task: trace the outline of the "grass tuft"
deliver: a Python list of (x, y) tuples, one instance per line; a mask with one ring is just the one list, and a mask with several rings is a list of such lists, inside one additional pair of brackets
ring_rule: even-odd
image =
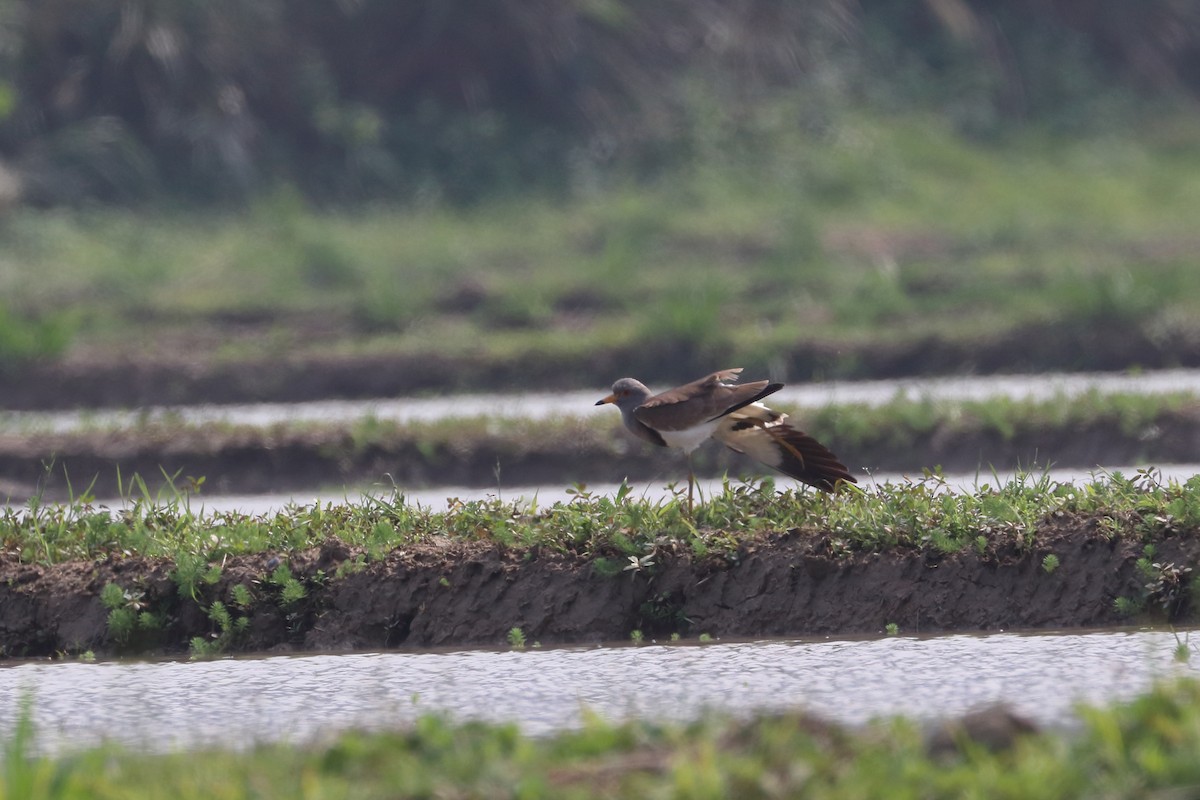
[(523, 630), (519, 627), (513, 627), (508, 632), (506, 637), (509, 644), (513, 649), (520, 650), (524, 649), (526, 645), (526, 638)]

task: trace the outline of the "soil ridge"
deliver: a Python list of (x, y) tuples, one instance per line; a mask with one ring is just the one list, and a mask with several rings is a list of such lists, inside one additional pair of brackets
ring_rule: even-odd
[[(0, 657), (53, 657), (92, 651), (100, 655), (185, 653), (194, 636), (237, 652), (297, 652), (506, 645), (508, 631), (518, 627), (527, 642), (549, 645), (628, 641), (636, 629), (648, 640), (664, 641), (672, 637), (790, 637), (881, 633), (891, 624), (904, 634), (1128, 625), (1130, 607), (1176, 622), (1193, 617), (1190, 594), (1180, 578), (1200, 559), (1200, 538), (1163, 534), (1154, 540), (1159, 583), (1149, 582), (1139, 564), (1145, 541), (1107, 534), (1098, 516), (1059, 515), (1044, 519), (1034, 536), (981, 537), (986, 546), (947, 554), (930, 548), (873, 552), (851, 551), (834, 535), (793, 530), (755, 536), (725, 558), (697, 558), (660, 547), (650, 568), (622, 569), (623, 557), (592, 559), (545, 549), (507, 549), (489, 542), (423, 544), (396, 548), (375, 562), (336, 539), (289, 556), (268, 553), (225, 558), (218, 582), (181, 593), (166, 559), (111, 556), (105, 560), (44, 566), (22, 562), (14, 553), (0, 555)], [(109, 583), (116, 583), (144, 610), (157, 615), (159, 625), (119, 644), (110, 630), (101, 591)], [(270, 579), (283, 563), (305, 590), (301, 599), (285, 602)], [(245, 624), (226, 638), (210, 612), (217, 600)], [(237, 585), (246, 587), (254, 601), (238, 606)]]

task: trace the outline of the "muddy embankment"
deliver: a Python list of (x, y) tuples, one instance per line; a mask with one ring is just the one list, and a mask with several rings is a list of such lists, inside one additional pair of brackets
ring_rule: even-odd
[[(1044, 521), (1034, 538), (991, 538), (986, 549), (947, 554), (932, 550), (850, 552), (828, 535), (795, 531), (754, 538), (730, 556), (700, 560), (660, 546), (653, 567), (635, 571), (602, 570), (599, 562), (542, 550), (507, 550), (488, 543), (400, 548), (373, 562), (336, 540), (284, 560), (272, 554), (226, 558), (216, 584), (200, 586), (194, 597), (174, 582), (169, 561), (114, 557), (96, 562), (41, 566), (22, 563), (12, 554), (0, 557), (0, 652), (6, 657), (44, 657), (91, 650), (99, 654), (185, 652), (193, 636), (217, 643), (225, 651), (293, 652), (479, 645), (505, 646), (507, 632), (519, 627), (529, 643), (553, 644), (627, 641), (634, 630), (659, 641), (671, 636), (751, 637), (878, 633), (893, 622), (903, 634), (1113, 625), (1133, 621), (1116, 610), (1117, 597), (1160, 619), (1185, 622), (1193, 618), (1188, 570), (1200, 557), (1200, 537), (1168, 535), (1156, 542), (1154, 576), (1136, 564), (1145, 542), (1105, 535), (1098, 518), (1061, 517)], [(120, 645), (113, 639), (99, 594), (108, 582), (120, 585), (140, 610), (153, 613), (157, 621)], [(286, 602), (269, 575), (285, 563), (306, 589), (301, 600)], [(224, 633), (208, 612), (216, 599), (245, 622)], [(236, 585), (245, 586), (253, 602), (239, 607)], [(1048, 570), (1044, 558), (1053, 553), (1058, 567)]]

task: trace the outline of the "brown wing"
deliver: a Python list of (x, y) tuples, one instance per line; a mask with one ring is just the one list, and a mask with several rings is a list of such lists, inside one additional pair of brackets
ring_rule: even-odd
[(787, 415), (756, 403), (732, 413), (712, 436), (736, 451), (741, 452), (797, 480), (827, 491), (837, 491), (840, 482), (856, 483), (856, 479), (831, 451), (807, 434), (793, 427), (785, 421)]
[(782, 384), (771, 384), (765, 380), (739, 385), (732, 384), (742, 370), (737, 368), (715, 372), (698, 380), (651, 397), (633, 411), (634, 417), (655, 430), (677, 431), (693, 427), (720, 417), (757, 400), (781, 388)]

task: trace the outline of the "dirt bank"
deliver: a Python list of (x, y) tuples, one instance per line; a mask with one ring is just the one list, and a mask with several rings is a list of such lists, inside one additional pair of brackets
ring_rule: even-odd
[[(846, 552), (840, 542), (820, 533), (778, 532), (747, 540), (731, 558), (695, 560), (685, 552), (659, 548), (655, 566), (631, 573), (571, 555), (535, 550), (509, 550), (486, 544), (400, 547), (374, 563), (336, 540), (286, 560), (271, 554), (226, 559), (216, 584), (199, 586), (195, 599), (178, 589), (167, 561), (114, 557), (95, 563), (71, 563), (48, 567), (20, 563), (14, 554), (0, 556), (0, 653), (7, 657), (42, 657), (91, 649), (100, 655), (124, 652), (181, 653), (195, 636), (232, 651), (304, 651), (506, 644), (506, 632), (518, 626), (529, 643), (556, 644), (627, 640), (636, 628), (648, 638), (709, 634), (715, 637), (791, 636), (882, 632), (892, 622), (904, 633), (1074, 627), (1128, 623), (1114, 605), (1122, 596), (1145, 613), (1184, 622), (1193, 618), (1187, 571), (1200, 557), (1200, 538), (1167, 535), (1157, 540), (1153, 576), (1136, 564), (1145, 542), (1106, 535), (1098, 518), (1078, 516), (1044, 520), (1033, 540), (990, 536), (986, 548), (951, 554), (930, 550)], [(108, 582), (121, 586), (134, 606), (157, 617), (122, 646), (113, 639), (99, 593)], [(283, 562), (304, 586), (304, 599), (288, 603), (269, 576)], [(225, 635), (207, 612), (216, 599), (247, 622)], [(245, 585), (253, 601), (246, 608), (238, 607), (234, 586)], [(1058, 568), (1046, 569), (1045, 556), (1056, 556)]]

